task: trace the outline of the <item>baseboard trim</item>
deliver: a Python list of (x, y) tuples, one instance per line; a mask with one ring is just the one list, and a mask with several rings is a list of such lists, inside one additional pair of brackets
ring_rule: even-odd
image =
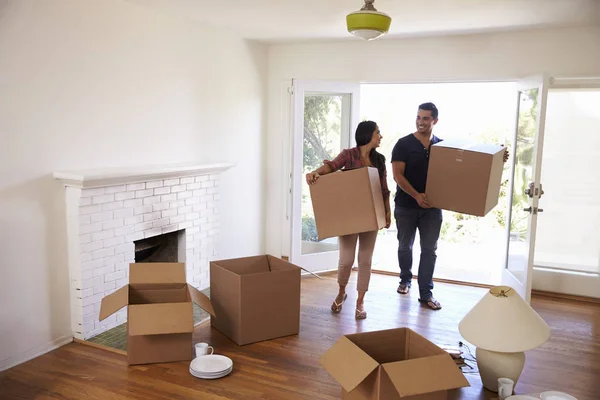
[(0, 361), (0, 371), (4, 371), (31, 360), (74, 341), (73, 335), (68, 335), (56, 339), (44, 345), (42, 345), (27, 351), (24, 353), (8, 358), (4, 360)]

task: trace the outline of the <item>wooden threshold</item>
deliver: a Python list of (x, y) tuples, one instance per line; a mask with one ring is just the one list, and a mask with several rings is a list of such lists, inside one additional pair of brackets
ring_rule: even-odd
[(111, 352), (122, 355), (127, 355), (127, 352), (123, 350), (114, 348), (107, 346), (88, 341), (75, 338), (74, 337), (74, 342), (88, 346)]

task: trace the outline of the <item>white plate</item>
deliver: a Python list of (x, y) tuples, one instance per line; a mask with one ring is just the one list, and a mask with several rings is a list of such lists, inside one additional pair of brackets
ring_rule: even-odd
[(514, 395), (507, 397), (506, 400), (539, 400), (539, 398), (528, 395)]
[(577, 400), (575, 397), (565, 393), (556, 391), (547, 391), (540, 394), (540, 398), (543, 400)]
[(232, 369), (231, 368), (227, 370), (222, 372), (222, 373), (206, 375), (208, 374), (200, 374), (196, 372), (195, 372), (190, 368), (189, 373), (195, 377), (202, 379), (216, 379), (221, 378), (231, 373)]
[(207, 355), (198, 357), (191, 361), (190, 365), (190, 369), (198, 373), (203, 374), (208, 374), (221, 373), (231, 368), (233, 364), (231, 359), (225, 356), (212, 354), (214, 355)]

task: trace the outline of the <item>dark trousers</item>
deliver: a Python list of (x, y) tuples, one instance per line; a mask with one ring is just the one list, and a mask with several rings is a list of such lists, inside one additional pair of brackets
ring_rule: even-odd
[(420, 300), (427, 300), (432, 297), (433, 281), (433, 275), (437, 257), (436, 253), (437, 247), (437, 243), (440, 233), (442, 222), (442, 210), (433, 208), (428, 209), (418, 208), (410, 208), (395, 206), (395, 215), (397, 230), (397, 236), (399, 244), (398, 251), (398, 258), (400, 270), (400, 283), (410, 286), (413, 275), (412, 273), (413, 255), (413, 246), (417, 229), (419, 230), (421, 252), (418, 273), (418, 281), (420, 296)]

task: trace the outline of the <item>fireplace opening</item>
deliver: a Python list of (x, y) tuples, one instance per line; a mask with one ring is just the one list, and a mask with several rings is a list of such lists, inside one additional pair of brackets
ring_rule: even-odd
[(185, 230), (179, 230), (173, 232), (155, 236), (134, 241), (135, 250), (134, 259), (136, 263), (161, 262), (185, 262), (186, 249), (185, 248)]

